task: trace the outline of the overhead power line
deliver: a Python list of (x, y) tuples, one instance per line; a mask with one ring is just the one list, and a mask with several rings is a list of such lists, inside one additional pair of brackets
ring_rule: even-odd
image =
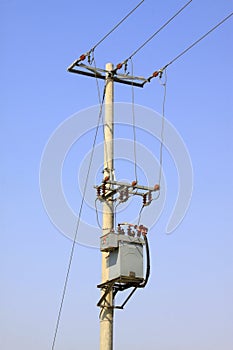
[(191, 0), (190, 0), (181, 8), (168, 20), (157, 30), (141, 45), (126, 59), (121, 63), (118, 64), (116, 69), (121, 69), (123, 65), (126, 65), (129, 60), (134, 56), (144, 47), (163, 29), (176, 17), (193, 1)]
[(167, 64), (165, 65), (163, 69), (164, 69), (173, 63), (177, 60), (187, 52), (201, 41), (206, 37), (212, 32), (220, 26), (233, 15), (233, 12), (226, 17), (222, 20), (216, 25), (212, 28), (206, 33), (193, 43), (179, 54)]
[(142, 0), (121, 20), (102, 38), (87, 52), (86, 53), (81, 55), (79, 58), (74, 61), (70, 67), (72, 67), (79, 63), (79, 62), (84, 61), (87, 56), (90, 62), (91, 60), (91, 54), (93, 54), (95, 49), (112, 33), (131, 15), (144, 1), (145, 0)]
[(111, 29), (107, 34), (94, 45), (90, 51), (94, 51), (96, 48), (98, 46), (113, 32), (130, 16), (144, 1), (144, 0), (141, 1), (141, 2), (137, 4), (138, 5), (134, 7), (124, 18)]
[(177, 12), (167, 21), (155, 32), (140, 46), (125, 60), (127, 61), (137, 54), (140, 50), (152, 40), (159, 32), (163, 29), (176, 17), (193, 1), (191, 0), (190, 0)]
[(154, 72), (153, 73), (148, 79), (147, 81), (150, 82), (151, 79), (157, 77), (157, 76), (161, 76), (163, 72), (166, 68), (172, 64), (185, 54), (191, 49), (195, 46), (220, 26), (226, 21), (233, 15), (233, 12), (232, 12), (213, 27), (207, 32), (194, 42), (184, 50), (176, 56), (168, 63), (161, 69), (158, 70)]

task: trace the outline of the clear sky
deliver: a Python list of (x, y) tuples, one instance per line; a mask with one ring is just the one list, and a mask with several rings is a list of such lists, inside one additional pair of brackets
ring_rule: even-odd
[[(73, 75), (65, 71), (69, 64), (81, 54), (89, 49), (128, 12), (136, 5), (138, 1), (56, 1), (0, 0), (1, 62), (1, 215), (2, 221), (0, 253), (1, 279), (0, 347), (4, 350), (32, 350), (51, 349), (57, 315), (72, 243), (51, 222), (43, 206), (39, 185), (39, 170), (43, 149), (54, 130), (71, 115), (99, 103), (94, 79)], [(164, 209), (157, 223), (149, 233), (151, 249), (152, 273), (148, 286), (134, 295), (124, 311), (116, 311), (114, 331), (114, 349), (183, 350), (229, 350), (233, 348), (233, 281), (233, 221), (232, 217), (233, 179), (232, 151), (233, 147), (233, 86), (232, 18), (167, 69), (167, 85), (166, 116), (182, 137), (190, 154), (194, 176), (194, 186), (191, 204), (183, 221), (171, 235), (166, 235), (166, 228), (178, 191), (177, 171), (169, 153), (164, 151), (164, 174), (167, 186)], [(74, 257), (55, 350), (98, 349), (99, 339), (98, 309), (96, 305), (99, 295), (96, 285), (100, 282), (101, 258), (99, 250), (76, 244)], [(134, 74), (147, 76), (161, 67), (232, 11), (232, 1), (193, 0), (192, 4), (134, 58)], [(97, 48), (95, 54), (97, 65), (103, 68), (106, 62), (117, 63), (124, 59), (183, 5), (184, 1), (161, 1), (145, 0), (138, 10), (115, 32)], [(77, 214), (81, 198), (77, 175), (82, 164), (81, 149), (88, 153), (91, 145), (84, 138), (82, 146), (76, 142), (64, 164), (64, 188), (71, 207)], [(135, 89), (135, 103), (162, 112), (163, 89), (157, 79), (143, 89)], [(120, 102), (131, 102), (131, 88), (118, 85), (115, 89), (115, 101)], [(144, 142), (158, 160), (159, 143)], [(100, 235), (94, 210), (90, 210), (89, 220), (96, 228), (96, 236)], [(126, 162), (124, 170), (129, 172)]]

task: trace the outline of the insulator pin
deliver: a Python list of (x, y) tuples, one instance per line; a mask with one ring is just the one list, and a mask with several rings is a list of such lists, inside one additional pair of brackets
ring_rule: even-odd
[(110, 178), (108, 175), (106, 176), (105, 177), (103, 181), (103, 182), (107, 182)]
[(121, 203), (124, 199), (124, 191), (120, 191), (119, 198), (119, 199)]
[(154, 71), (156, 72), (153, 72), (152, 76), (155, 78), (156, 77), (159, 75), (159, 71)]
[(127, 229), (127, 233), (129, 237), (130, 236), (134, 237), (135, 235), (135, 233), (132, 229), (130, 225), (129, 225)]
[(82, 54), (79, 59), (80, 61), (84, 61), (86, 57), (86, 55), (84, 54)]
[(146, 205), (147, 203), (147, 194), (144, 194), (143, 197), (143, 205)]
[(152, 199), (152, 195), (151, 190), (148, 194), (148, 204), (151, 203)]

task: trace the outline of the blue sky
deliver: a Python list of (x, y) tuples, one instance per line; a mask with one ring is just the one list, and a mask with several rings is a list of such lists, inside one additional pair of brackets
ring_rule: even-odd
[[(136, 1), (100, 2), (51, 1), (34, 2), (23, 0), (19, 1), (0, 1), (2, 47), (0, 60), (2, 69), (1, 88), (1, 157), (2, 161), (1, 184), (1, 213), (2, 219), (1, 242), (1, 286), (0, 345), (3, 350), (22, 349), (50, 349), (72, 242), (65, 237), (53, 226), (44, 209), (39, 190), (39, 171), (42, 152), (50, 136), (61, 122), (75, 113), (98, 103), (95, 80), (66, 73), (66, 69), (73, 60), (90, 48), (137, 3)], [(167, 195), (164, 210), (157, 224), (149, 234), (152, 259), (152, 274), (147, 289), (138, 292), (123, 311), (116, 312), (114, 341), (115, 349), (138, 348), (169, 350), (205, 350), (232, 349), (233, 307), (232, 303), (233, 285), (232, 281), (233, 263), (232, 250), (233, 238), (232, 199), (233, 195), (232, 136), (233, 131), (232, 114), (233, 108), (232, 75), (232, 18), (168, 69), (166, 116), (183, 138), (191, 157), (194, 174), (194, 187), (192, 200), (186, 218), (171, 236), (164, 232), (177, 195), (177, 173), (170, 155), (164, 151), (164, 169), (167, 185)], [(100, 252), (77, 244), (55, 349), (98, 349), (99, 330), (97, 302), (100, 294), (96, 287), (100, 280)], [(232, 11), (232, 1), (195, 1), (134, 58), (134, 74), (147, 76), (166, 63)], [(110, 61), (116, 64), (126, 57), (183, 5), (182, 1), (146, 1), (124, 24), (96, 49), (95, 58), (100, 68)], [(81, 161), (74, 153), (80, 148), (77, 143), (65, 163), (64, 185), (74, 210), (78, 212), (81, 196), (77, 188), (76, 177)], [(161, 112), (163, 91), (157, 79), (143, 89), (135, 89), (135, 103)], [(131, 102), (131, 88), (118, 85), (115, 90), (115, 101)], [(159, 147), (158, 143), (151, 151), (158, 157)], [(89, 220), (95, 225), (95, 211)], [(83, 142), (88, 153), (90, 144)]]

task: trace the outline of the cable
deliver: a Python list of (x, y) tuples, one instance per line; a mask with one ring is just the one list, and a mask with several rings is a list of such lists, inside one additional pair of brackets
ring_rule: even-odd
[(101, 39), (97, 42), (98, 43), (94, 45), (90, 51), (90, 52), (95, 50), (97, 46), (99, 46), (106, 38), (122, 24), (136, 9), (145, 1), (143, 0), (141, 2), (137, 4), (137, 6), (130, 11), (120, 22), (116, 25)]
[[(161, 181), (162, 176), (163, 160), (163, 155), (164, 139), (164, 135), (165, 117), (165, 105), (166, 101), (167, 85), (167, 74), (166, 69), (164, 70), (165, 74), (165, 79), (163, 83), (160, 84), (164, 87), (164, 93), (162, 107), (162, 121), (161, 125), (160, 144), (160, 148), (159, 155), (160, 153), (159, 160), (159, 176), (158, 181), (159, 189), (158, 193), (156, 197), (152, 199), (153, 201), (158, 199), (160, 197)], [(162, 74), (160, 77), (161, 80), (162, 76)]]
[(163, 29), (177, 16), (193, 1), (191, 0), (190, 0), (177, 12), (167, 21), (155, 32), (140, 46), (125, 60), (121, 63), (117, 65), (120, 69), (121, 68), (123, 63), (124, 64), (127, 63), (129, 59), (130, 59), (134, 56), (149, 42)]
[[(134, 94), (134, 90), (133, 79), (132, 82), (132, 109), (133, 127), (133, 137), (134, 155), (134, 165), (135, 179), (138, 184), (137, 167), (137, 161), (136, 144), (136, 134), (135, 117), (135, 107)], [(134, 74), (134, 69), (133, 62), (132, 58), (130, 58), (131, 64), (131, 71), (132, 77)]]
[(137, 226), (141, 225), (140, 224), (142, 212), (145, 206), (146, 205), (142, 205), (141, 209), (140, 209), (138, 217), (138, 221)]
[(146, 274), (144, 281), (139, 285), (139, 288), (144, 288), (146, 286), (149, 279), (150, 273), (150, 256), (149, 245), (147, 237), (147, 235), (144, 235), (145, 244), (146, 250), (147, 263)]
[(203, 35), (189, 46), (174, 58), (161, 69), (158, 70), (154, 72), (153, 73), (147, 80), (147, 82), (149, 82), (154, 78), (161, 75), (165, 69), (176, 61), (182, 56), (195, 46), (205, 38), (212, 32), (220, 26), (226, 21), (233, 15), (233, 12), (232, 12), (213, 27), (206, 33)]
[[(93, 51), (92, 56), (93, 54), (92, 59), (93, 64), (94, 62), (95, 74), (96, 84), (97, 88), (97, 92), (98, 96), (99, 104), (101, 104), (100, 90), (98, 77), (97, 76), (96, 63), (94, 53)], [(103, 113), (102, 116), (102, 126), (104, 142), (105, 146), (106, 156), (108, 159), (108, 152), (106, 140), (105, 133), (104, 131), (105, 125), (103, 117)], [(106, 85), (106, 87), (109, 81), (107, 80)]]
[(93, 51), (92, 62), (94, 63), (95, 73), (96, 82), (97, 90), (99, 105), (101, 105), (101, 99), (100, 92), (99, 81), (97, 77), (97, 70), (96, 63), (94, 55), (94, 53)]
[(54, 350), (58, 329), (60, 322), (61, 314), (65, 297), (68, 281), (72, 262), (74, 254), (74, 250), (78, 232), (81, 217), (85, 196), (91, 167), (96, 143), (98, 131), (102, 113), (106, 89), (106, 83), (104, 89), (104, 90), (99, 112), (97, 124), (94, 138), (89, 165), (86, 177), (80, 208), (74, 237), (71, 251), (68, 266), (67, 273), (65, 279), (62, 295), (60, 306), (58, 314), (53, 341), (52, 346), (52, 350)]
[(161, 84), (164, 88), (164, 94), (162, 108), (162, 120), (161, 131), (160, 154), (160, 164), (159, 177), (158, 181), (159, 187), (161, 184), (162, 169), (163, 161), (163, 152), (164, 138), (164, 134), (165, 116), (165, 105), (166, 101), (167, 85), (167, 74), (166, 69), (164, 70), (165, 74), (165, 81)]
[(117, 215), (116, 217), (117, 213), (117, 208), (121, 203), (122, 202), (118, 202), (115, 206), (114, 212), (114, 216), (115, 230), (117, 229), (116, 223), (116, 219)]
[(91, 56), (96, 48), (98, 46), (113, 32), (132, 14), (144, 1), (145, 0), (142, 0), (119, 22), (101, 39), (87, 52), (84, 54), (83, 54), (71, 64), (68, 70), (73, 68), (74, 66), (79, 64), (79, 62), (84, 61), (88, 56), (88, 60), (89, 64), (91, 64), (93, 60), (93, 58), (91, 58)]
[(187, 52), (201, 41), (221, 25), (233, 15), (233, 12), (231, 13), (217, 24), (206, 33), (193, 43), (187, 48), (178, 55), (167, 64), (165, 65), (163, 69), (165, 69), (166, 68), (177, 60)]

